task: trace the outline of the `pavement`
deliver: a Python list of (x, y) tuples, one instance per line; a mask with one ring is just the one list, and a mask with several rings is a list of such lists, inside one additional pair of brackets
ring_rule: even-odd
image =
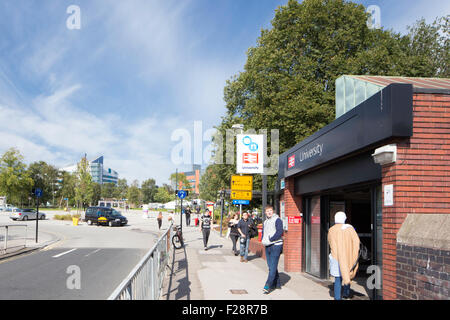
[[(249, 253), (248, 262), (244, 263), (240, 262), (240, 257), (233, 254), (231, 240), (224, 237), (220, 237), (218, 232), (212, 230), (208, 243), (209, 249), (205, 251), (203, 245), (202, 235), (198, 227), (183, 226), (183, 233), (185, 240), (185, 248), (174, 250), (169, 263), (169, 269), (164, 280), (163, 285), (161, 300), (333, 300), (332, 281), (322, 281), (303, 273), (289, 273), (284, 271), (284, 254), (281, 255), (278, 267), (282, 288), (274, 291), (267, 295), (262, 290), (268, 275), (268, 268), (265, 260), (257, 256), (253, 253)], [(363, 287), (353, 282), (352, 289), (356, 300), (367, 300), (368, 298)]]

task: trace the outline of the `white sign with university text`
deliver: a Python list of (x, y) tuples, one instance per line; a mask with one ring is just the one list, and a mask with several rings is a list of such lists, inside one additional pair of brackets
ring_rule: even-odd
[(237, 173), (250, 174), (260, 174), (264, 173), (264, 135), (252, 135), (240, 134), (236, 136), (237, 138)]

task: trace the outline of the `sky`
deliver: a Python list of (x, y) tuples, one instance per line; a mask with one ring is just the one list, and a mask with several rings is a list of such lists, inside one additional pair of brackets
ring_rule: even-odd
[[(177, 162), (174, 153), (180, 144), (177, 133), (184, 132), (194, 146), (194, 139), (203, 139), (194, 134), (194, 123), (201, 126), (201, 134), (219, 124), (226, 111), (222, 93), (227, 80), (244, 69), (248, 47), (255, 46), (262, 28), (268, 29), (276, 8), (288, 0), (129, 0), (125, 1), (85, 0), (1, 0), (0, 5), (0, 123), (0, 155), (12, 147), (19, 149), (26, 163), (43, 160), (59, 168), (75, 164), (85, 153), (90, 160), (104, 155), (104, 164), (117, 172), (130, 183), (136, 179), (140, 182), (151, 177), (160, 185), (168, 182), (171, 172), (189, 170), (193, 161)], [(407, 33), (407, 27), (423, 16), (429, 24), (435, 17), (450, 13), (450, 1), (426, 0), (370, 0), (357, 2), (365, 6), (376, 5), (380, 7), (382, 28)], [(73, 17), (73, 11), (66, 12), (70, 5), (76, 5), (80, 10), (80, 29), (69, 29), (66, 22)], [(200, 151), (204, 151), (210, 143), (205, 140)]]

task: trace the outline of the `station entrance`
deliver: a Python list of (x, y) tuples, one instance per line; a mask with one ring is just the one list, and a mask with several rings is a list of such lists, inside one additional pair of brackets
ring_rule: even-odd
[[(304, 249), (305, 272), (323, 279), (331, 279), (329, 273), (329, 261), (328, 256), (330, 252), (327, 238), (329, 228), (334, 225), (334, 215), (339, 211), (345, 212), (347, 217), (346, 223), (351, 224), (355, 229), (362, 243), (368, 250), (370, 260), (364, 261), (360, 260), (357, 276), (354, 280), (365, 289), (368, 296), (372, 299), (379, 299), (382, 291), (367, 285), (367, 281), (373, 271), (367, 272), (368, 267), (372, 265), (377, 266), (380, 273), (382, 269), (382, 221), (381, 198), (381, 182), (373, 182), (368, 184), (344, 187), (323, 192), (319, 194), (305, 195), (303, 204), (305, 236)], [(377, 288), (381, 289), (381, 284), (378, 284)]]

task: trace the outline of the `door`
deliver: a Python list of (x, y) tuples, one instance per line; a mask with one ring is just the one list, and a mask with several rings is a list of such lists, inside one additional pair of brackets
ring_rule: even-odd
[(307, 198), (305, 212), (306, 212), (305, 219), (305, 250), (306, 272), (318, 277), (322, 276), (321, 275), (321, 215), (320, 196), (316, 196), (309, 198)]
[(382, 260), (383, 256), (382, 245), (383, 232), (382, 223), (382, 189), (381, 185), (378, 185), (374, 187), (373, 186), (371, 191), (372, 197), (372, 250), (371, 264), (377, 267), (376, 271), (380, 276), (375, 278), (379, 282), (372, 291), (372, 299), (378, 300), (382, 300)]

